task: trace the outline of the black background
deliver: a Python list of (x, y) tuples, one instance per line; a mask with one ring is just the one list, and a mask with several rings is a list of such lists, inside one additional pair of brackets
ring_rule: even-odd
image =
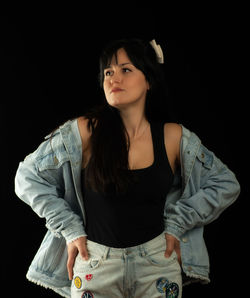
[(51, 291), (34, 285), (24, 279), (27, 269), (46, 231), (44, 220), (38, 218), (29, 207), (22, 203), (14, 194), (14, 177), (18, 164), (26, 155), (35, 150), (49, 132), (68, 119), (82, 115), (88, 108), (99, 102), (101, 92), (97, 80), (99, 54), (106, 42), (113, 39), (124, 37), (138, 37), (148, 40), (155, 39), (162, 46), (165, 57), (164, 67), (168, 89), (168, 99), (173, 109), (175, 120), (193, 131), (202, 139), (203, 143), (234, 171), (243, 188), (238, 200), (217, 220), (205, 228), (205, 236), (211, 260), (211, 284), (203, 286), (197, 284), (185, 287), (183, 297), (244, 297), (248, 291), (243, 278), (247, 260), (247, 206), (246, 168), (248, 164), (248, 141), (246, 121), (247, 110), (244, 106), (246, 96), (241, 91), (246, 81), (242, 72), (244, 45), (243, 46), (244, 8), (228, 7), (180, 7), (174, 10), (163, 6), (147, 7), (138, 5), (101, 8), (98, 3), (93, 9), (66, 5), (58, 5), (14, 6), (1, 12), (0, 63), (1, 71), (1, 99), (0, 103), (2, 167), (1, 181), (2, 217), (2, 267), (1, 272), (3, 284), (13, 297), (18, 294), (24, 297), (60, 297)]

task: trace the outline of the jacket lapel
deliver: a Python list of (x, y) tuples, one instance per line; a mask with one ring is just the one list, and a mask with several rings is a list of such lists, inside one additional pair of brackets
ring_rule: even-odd
[(189, 131), (189, 130), (182, 126), (182, 135), (181, 146), (180, 150), (181, 154), (180, 160), (181, 166), (182, 186), (182, 188), (183, 192), (189, 180), (195, 161), (197, 155), (200, 147), (201, 142), (197, 135)]
[(74, 184), (78, 201), (79, 204), (83, 215), (83, 218), (86, 218), (83, 204), (83, 200), (81, 188), (81, 179), (82, 157), (82, 144), (80, 135), (77, 122), (77, 118), (76, 120), (66, 122), (61, 128), (60, 126), (60, 131), (62, 136), (63, 142), (65, 146), (67, 153), (68, 151), (70, 161), (73, 179)]

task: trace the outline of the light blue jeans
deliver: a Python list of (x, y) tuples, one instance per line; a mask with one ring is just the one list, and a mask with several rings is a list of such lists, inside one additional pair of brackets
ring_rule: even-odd
[(165, 234), (161, 235), (150, 241), (138, 246), (123, 249), (107, 247), (88, 240), (87, 245), (89, 256), (89, 260), (85, 261), (78, 255), (75, 262), (74, 269), (74, 276), (71, 288), (71, 298), (110, 298), (121, 297), (132, 298), (175, 297), (182, 298), (182, 288), (181, 269), (174, 250), (170, 258), (165, 258), (164, 254), (166, 247)]

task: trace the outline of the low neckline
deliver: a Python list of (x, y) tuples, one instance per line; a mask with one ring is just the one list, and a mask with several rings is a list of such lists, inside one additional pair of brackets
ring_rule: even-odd
[(152, 164), (148, 166), (143, 168), (129, 169), (126, 171), (133, 172), (137, 172), (137, 171), (139, 172), (146, 171), (154, 167), (156, 159), (155, 156), (155, 149), (156, 151), (155, 145), (154, 138), (152, 130), (152, 126), (151, 123), (149, 123), (150, 129), (151, 140), (153, 148), (153, 160)]
[[(147, 171), (154, 167), (156, 162), (156, 158), (155, 154), (156, 150), (153, 133), (152, 130), (152, 125), (149, 121), (150, 130), (151, 140), (153, 148), (153, 160), (152, 164), (146, 167), (142, 168), (130, 169), (131, 168), (124, 170), (132, 173)], [(83, 168), (80, 170), (84, 171), (86, 170), (87, 166)], [(87, 164), (88, 166), (88, 163)]]

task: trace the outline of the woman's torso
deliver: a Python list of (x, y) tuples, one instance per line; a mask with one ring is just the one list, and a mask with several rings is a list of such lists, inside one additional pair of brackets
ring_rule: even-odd
[[(163, 213), (166, 197), (173, 181), (173, 174), (167, 154), (164, 139), (164, 124), (151, 123), (149, 135), (145, 137), (145, 145), (141, 144), (132, 148), (134, 154), (130, 154), (130, 161), (134, 161), (132, 168), (140, 167), (140, 169), (129, 170), (129, 175), (133, 181), (125, 194), (100, 194), (83, 187), (84, 204), (86, 211), (86, 216), (87, 220), (86, 229), (89, 239), (101, 244), (113, 247), (126, 247), (138, 245), (152, 239), (164, 231), (163, 217)], [(136, 159), (135, 156), (145, 156), (145, 162), (142, 158)], [(82, 182), (83, 184), (85, 172), (83, 168), (82, 175)], [(140, 147), (142, 152), (140, 153)]]

